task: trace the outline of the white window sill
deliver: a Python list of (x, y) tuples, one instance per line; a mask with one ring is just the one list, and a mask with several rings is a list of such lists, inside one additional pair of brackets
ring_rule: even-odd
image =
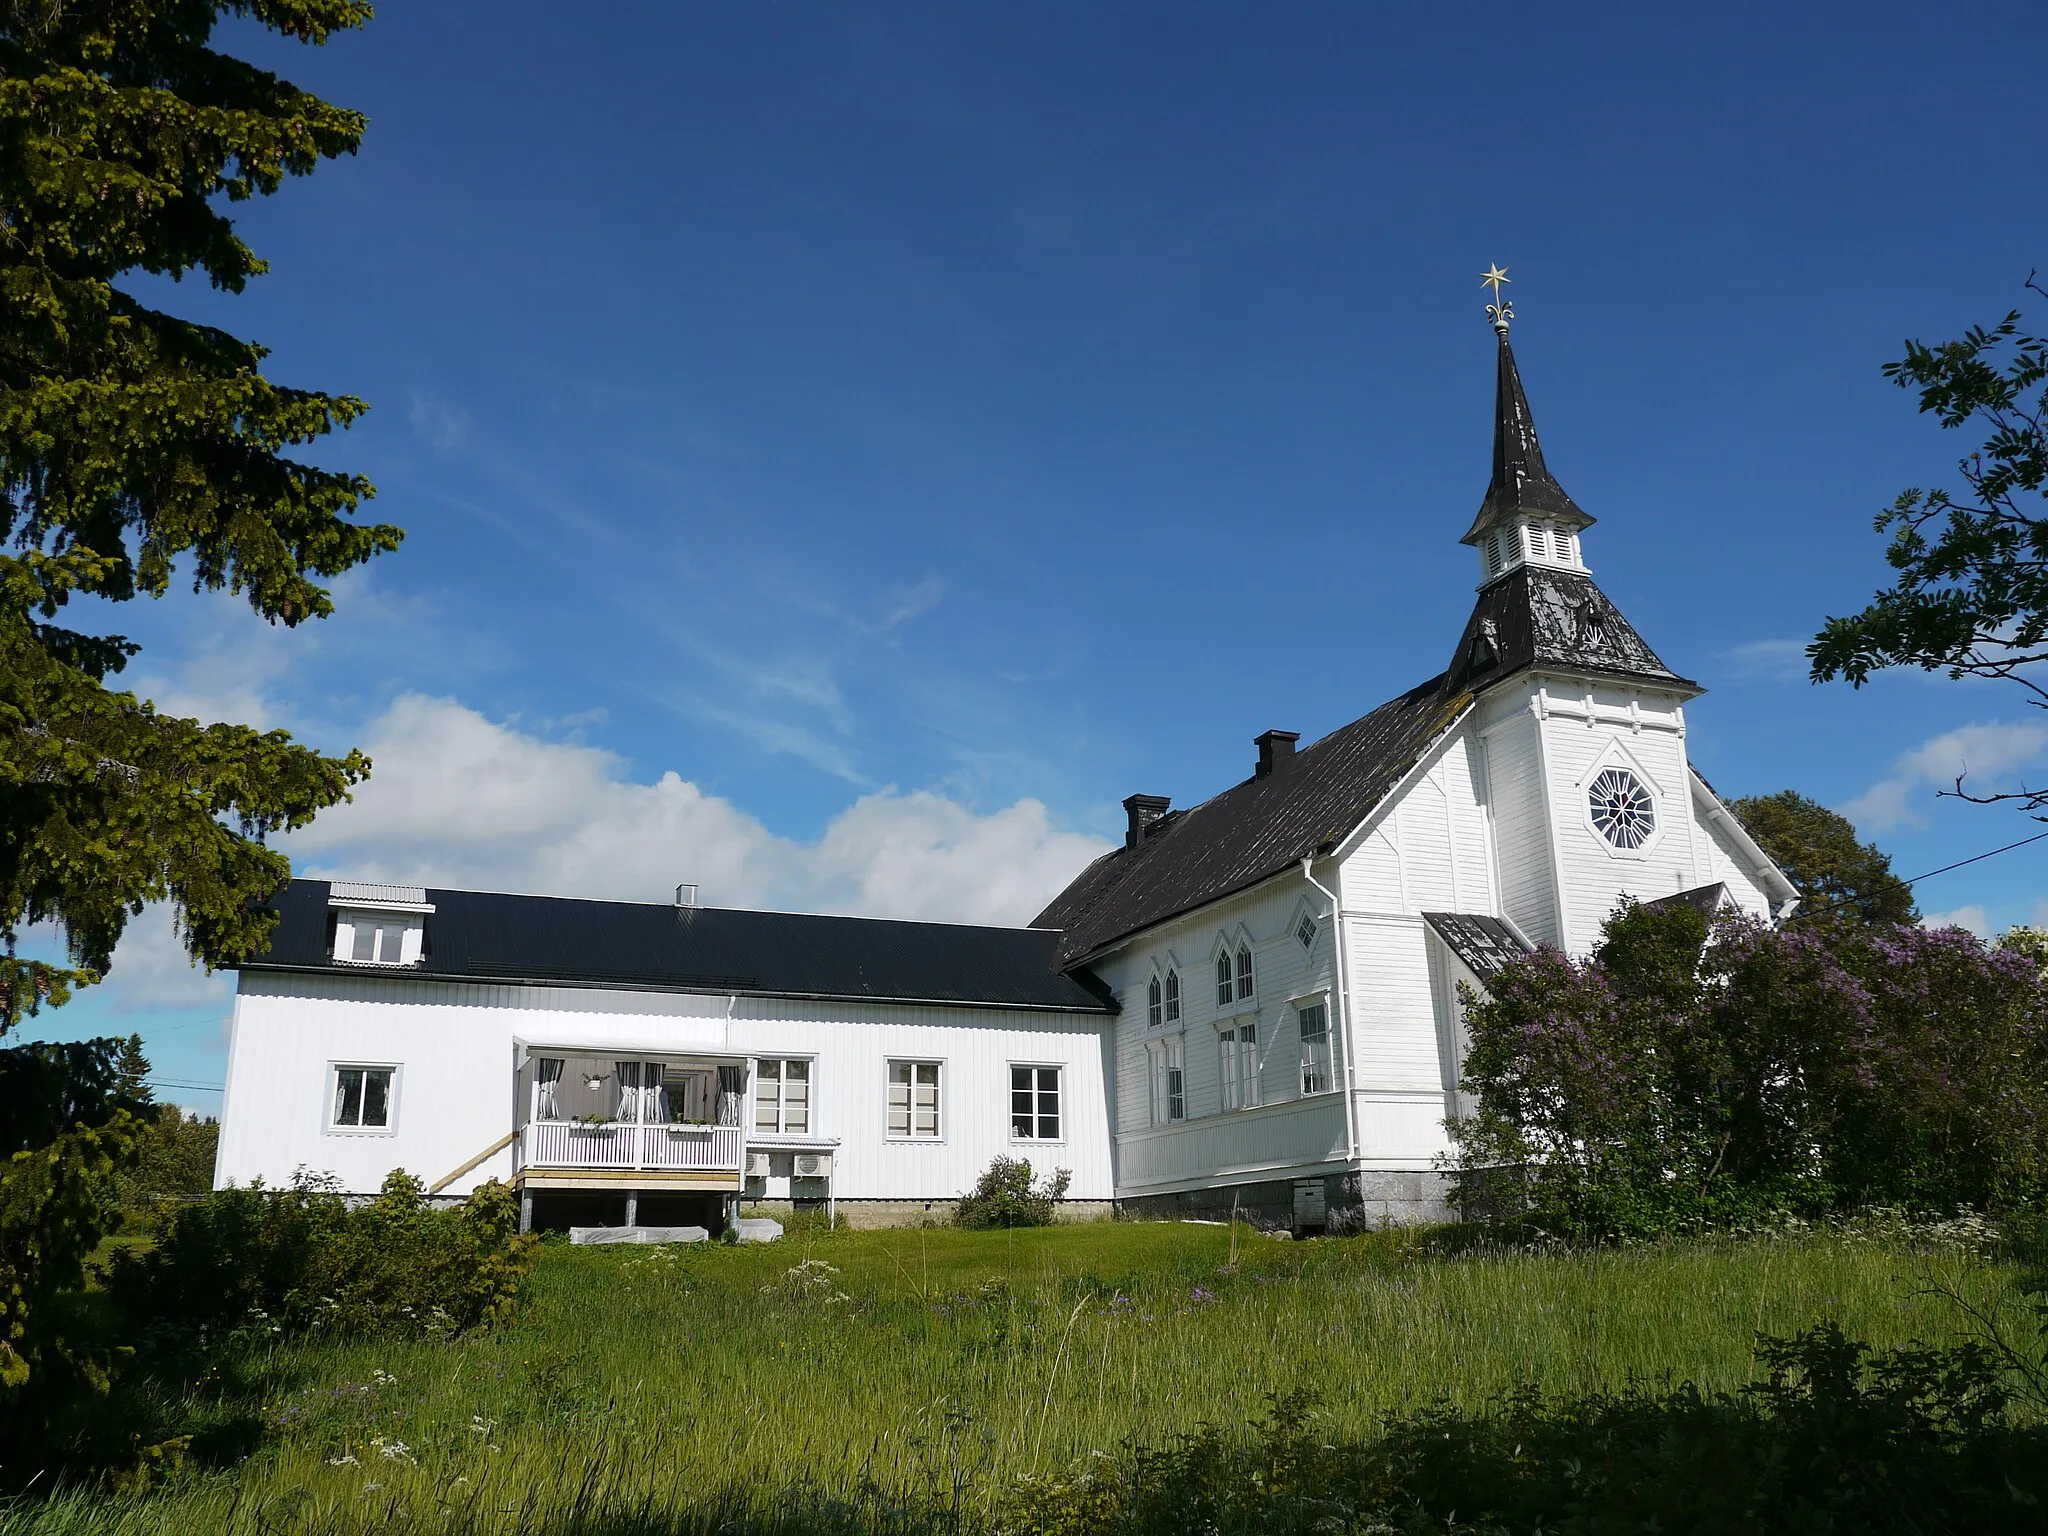
[(396, 1127), (370, 1127), (335, 1125), (330, 1125), (325, 1128), (325, 1134), (338, 1136), (357, 1137), (389, 1137), (396, 1134)]

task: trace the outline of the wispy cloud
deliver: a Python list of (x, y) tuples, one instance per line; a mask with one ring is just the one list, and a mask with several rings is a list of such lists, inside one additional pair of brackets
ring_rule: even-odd
[(1981, 792), (2012, 787), (2015, 773), (2040, 764), (2048, 751), (2048, 722), (1978, 722), (1932, 737), (1896, 758), (1890, 773), (1840, 808), (1866, 834), (1926, 824), (1926, 807), (1938, 790), (1951, 787), (1960, 775), (1968, 788)]
[(891, 605), (879, 621), (871, 627), (873, 632), (887, 634), (937, 606), (945, 598), (946, 583), (934, 577), (928, 577), (909, 587), (892, 594)]
[(1799, 639), (1763, 639), (1736, 645), (1721, 653), (1721, 659), (1731, 676), (1737, 680), (1781, 682), (1801, 682), (1808, 677), (1807, 641)]
[(408, 419), (418, 435), (438, 452), (453, 452), (467, 446), (473, 422), (469, 413), (451, 403), (414, 390), (411, 394)]
[(1986, 910), (1981, 904), (1967, 904), (1947, 912), (1925, 914), (1920, 918), (1921, 926), (1931, 929), (1954, 927), (1962, 928), (1982, 939), (1991, 937), (1990, 924)]

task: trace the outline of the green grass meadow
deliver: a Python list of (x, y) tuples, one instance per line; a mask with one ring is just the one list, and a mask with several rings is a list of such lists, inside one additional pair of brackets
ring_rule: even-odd
[(175, 1416), (199, 1426), (189, 1464), (149, 1494), (67, 1494), (0, 1512), (0, 1532), (711, 1529), (740, 1511), (772, 1512), (796, 1490), (834, 1497), (858, 1489), (877, 1507), (935, 1497), (961, 1505), (994, 1500), (1016, 1474), (1055, 1471), (1131, 1440), (1156, 1443), (1199, 1425), (1253, 1425), (1278, 1393), (1313, 1392), (1332, 1437), (1367, 1435), (1387, 1415), (1441, 1401), (1473, 1407), (1525, 1382), (1562, 1394), (1683, 1379), (1727, 1389), (1753, 1379), (1757, 1333), (1785, 1335), (1828, 1318), (1878, 1347), (1956, 1341), (1968, 1328), (1951, 1295), (1992, 1307), (2008, 1294), (2012, 1274), (1963, 1246), (1817, 1232), (1569, 1253), (1445, 1252), (1441, 1236), (1398, 1232), (1291, 1244), (1220, 1226), (1124, 1223), (1013, 1231), (797, 1232), (774, 1246), (546, 1249), (520, 1320), (501, 1331), (447, 1342), (261, 1343), (233, 1352), (201, 1382), (161, 1384)]

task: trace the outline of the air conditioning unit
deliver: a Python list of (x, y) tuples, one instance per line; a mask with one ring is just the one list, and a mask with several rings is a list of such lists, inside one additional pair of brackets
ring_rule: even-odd
[(770, 1161), (769, 1154), (765, 1152), (751, 1152), (746, 1155), (745, 1166), (745, 1176), (765, 1178), (770, 1174)]
[(798, 1153), (794, 1159), (794, 1173), (800, 1177), (824, 1177), (830, 1175), (832, 1168), (832, 1157), (830, 1153)]

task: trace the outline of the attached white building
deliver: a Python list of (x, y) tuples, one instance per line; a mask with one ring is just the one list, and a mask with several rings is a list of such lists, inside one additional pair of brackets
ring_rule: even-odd
[(285, 1181), (299, 1169), (334, 1174), (347, 1191), (373, 1191), (396, 1166), (453, 1195), (492, 1177), (518, 1186), (543, 1224), (720, 1224), (733, 1201), (836, 1204), (855, 1221), (913, 1220), (946, 1207), (1000, 1153), (1073, 1174), (1068, 1198), (1106, 1209), (1113, 1187), (1102, 1026), (1114, 1007), (1101, 990), (1052, 966), (1057, 936), (1046, 932), (297, 880), (279, 897), (280, 921), (266, 956), (243, 967), (236, 1001), (216, 1182)]
[(1126, 843), (1089, 867), (1025, 930), (293, 882), (271, 950), (241, 972), (217, 1178), (278, 1180), (305, 1166), (366, 1190), (400, 1164), (451, 1194), (496, 1176), (531, 1194), (543, 1216), (664, 1219), (717, 1200), (826, 1201), (867, 1219), (911, 1219), (956, 1197), (999, 1152), (1072, 1171), (1071, 1200), (1135, 1212), (1240, 1212), (1299, 1225), (1439, 1217), (1464, 1044), (1458, 992), (1537, 943), (1583, 952), (1621, 900), (1681, 900), (1782, 918), (1796, 895), (1687, 761), (1685, 704), (1702, 690), (1667, 667), (1593, 582), (1581, 543), (1589, 518), (1547, 471), (1501, 320), (1493, 482), (1466, 536), (1480, 563), (1478, 598), (1442, 672), (1305, 749), (1285, 730), (1263, 733), (1251, 777), (1185, 812), (1158, 796), (1130, 796)]

